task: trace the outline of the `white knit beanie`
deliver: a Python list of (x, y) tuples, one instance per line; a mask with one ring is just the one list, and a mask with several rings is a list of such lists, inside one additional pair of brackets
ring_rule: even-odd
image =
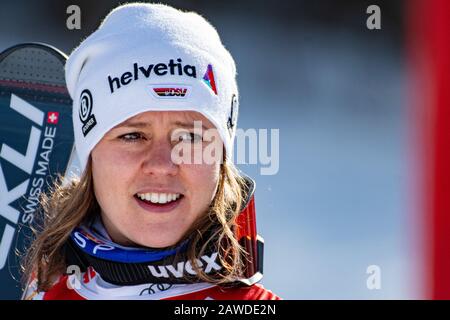
[(80, 44), (71, 54), (66, 64), (66, 81), (69, 92), (73, 100), (73, 119), (75, 143), (81, 166), (81, 172), (85, 168), (90, 152), (105, 134), (113, 127), (133, 116), (146, 111), (192, 110), (200, 112), (216, 126), (224, 144), (227, 158), (232, 160), (232, 151), (238, 111), (238, 94), (235, 63), (229, 52), (224, 47), (215, 29), (201, 16), (193, 12), (183, 12), (167, 5), (155, 4), (133, 3), (117, 7), (107, 16), (98, 29)]

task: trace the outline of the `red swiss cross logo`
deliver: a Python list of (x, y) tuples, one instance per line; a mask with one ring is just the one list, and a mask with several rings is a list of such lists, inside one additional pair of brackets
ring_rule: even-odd
[(53, 124), (57, 124), (59, 119), (59, 112), (48, 112), (47, 117), (47, 123)]

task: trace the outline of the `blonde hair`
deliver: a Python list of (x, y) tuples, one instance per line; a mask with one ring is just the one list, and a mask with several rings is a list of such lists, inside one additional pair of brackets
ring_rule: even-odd
[[(85, 170), (79, 179), (74, 179), (65, 186), (61, 175), (55, 181), (49, 192), (42, 194), (40, 199), (39, 220), (33, 228), (34, 239), (24, 257), (22, 265), (24, 284), (28, 282), (31, 277), (36, 278), (39, 291), (47, 291), (60, 276), (66, 272), (65, 257), (63, 247), (74, 228), (94, 215), (99, 213), (100, 208), (94, 194), (91, 158), (90, 156)], [(187, 253), (187, 257), (200, 279), (214, 284), (223, 285), (234, 282), (244, 274), (244, 265), (243, 261), (246, 253), (239, 243), (234, 231), (237, 226), (237, 219), (248, 190), (245, 179), (240, 176), (235, 166), (225, 159), (221, 165), (217, 191), (207, 214), (201, 215), (183, 236), (179, 243), (190, 237)], [(203, 255), (207, 247), (215, 245), (222, 267), (221, 272), (215, 276), (208, 275), (197, 264), (197, 258)]]

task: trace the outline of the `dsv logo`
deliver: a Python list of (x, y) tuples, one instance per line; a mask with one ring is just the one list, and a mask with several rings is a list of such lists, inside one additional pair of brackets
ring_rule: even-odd
[[(149, 265), (148, 267), (151, 273), (154, 277), (161, 278), (169, 278), (169, 272), (177, 278), (182, 278), (184, 275), (184, 271), (192, 275), (197, 275), (190, 262), (191, 261), (182, 261), (177, 264), (176, 269), (174, 265), (158, 266), (158, 271), (155, 266)], [(219, 253), (215, 252), (210, 256), (204, 255), (200, 258), (206, 263), (206, 267), (200, 259), (196, 259), (196, 262), (199, 267), (204, 269), (205, 273), (209, 273), (215, 270), (219, 271), (222, 267), (215, 262)]]
[(160, 86), (153, 88), (153, 90), (154, 94), (155, 93), (157, 97), (162, 98), (184, 98), (187, 96), (188, 92), (188, 88), (186, 87), (181, 87), (167, 86), (165, 87)]
[(86, 89), (84, 90), (83, 90), (80, 96), (79, 118), (83, 125), (82, 126), (82, 132), (85, 137), (89, 132), (96, 124), (96, 120), (94, 115), (92, 114), (93, 100), (91, 92), (87, 89)]

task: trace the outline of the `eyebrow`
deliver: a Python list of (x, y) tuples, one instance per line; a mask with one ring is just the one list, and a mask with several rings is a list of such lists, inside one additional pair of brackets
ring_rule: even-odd
[[(141, 128), (151, 127), (151, 123), (147, 122), (125, 122), (123, 123), (118, 125), (114, 128), (128, 127)], [(193, 128), (194, 126), (194, 124), (193, 123), (189, 123), (178, 121), (173, 122), (174, 125), (185, 128)], [(208, 129), (202, 122), (202, 128), (203, 130), (207, 130)], [(195, 121), (199, 121), (201, 120), (197, 120)]]
[[(179, 121), (175, 121), (173, 124), (180, 127), (187, 128), (192, 128), (194, 127), (194, 123), (193, 122), (191, 123), (187, 123)], [(207, 130), (208, 129), (203, 123), (203, 121), (199, 120), (194, 120), (197, 121), (201, 121), (202, 123), (202, 128), (203, 130)]]
[(125, 122), (123, 123), (118, 125), (114, 128), (127, 127), (134, 127), (139, 128), (150, 127), (151, 125), (150, 123), (146, 122)]

